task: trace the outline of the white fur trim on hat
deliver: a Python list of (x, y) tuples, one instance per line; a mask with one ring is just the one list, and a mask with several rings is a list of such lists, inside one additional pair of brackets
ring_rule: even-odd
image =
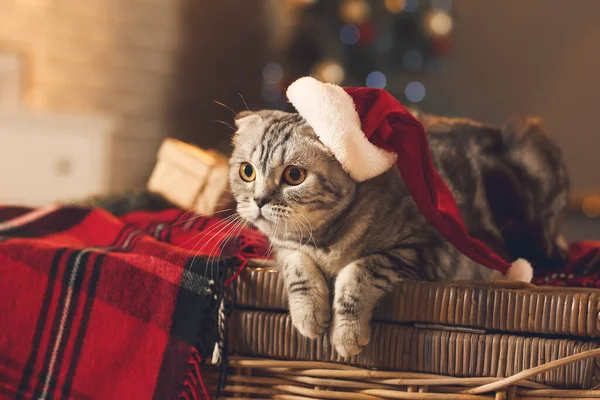
[(396, 154), (388, 152), (370, 143), (361, 129), (361, 123), (352, 98), (344, 89), (336, 85), (321, 82), (311, 77), (302, 77), (291, 84), (287, 90), (287, 97), (299, 113), (311, 126), (323, 144), (329, 148), (345, 170), (356, 182), (364, 181), (376, 177), (389, 169), (396, 161)]
[(529, 262), (523, 259), (518, 259), (512, 263), (510, 268), (507, 272), (505, 276), (505, 280), (516, 281), (520, 281), (530, 283), (533, 277), (533, 269)]

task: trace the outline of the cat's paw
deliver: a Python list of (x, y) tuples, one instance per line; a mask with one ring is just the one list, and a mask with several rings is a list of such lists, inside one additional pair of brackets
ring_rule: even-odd
[(323, 296), (297, 296), (294, 298), (290, 298), (290, 312), (293, 324), (302, 335), (309, 338), (314, 339), (321, 337), (329, 326), (331, 319), (331, 307), (327, 297)]
[(360, 353), (365, 346), (369, 343), (371, 331), (369, 321), (361, 319), (355, 320), (336, 318), (333, 324), (331, 338), (332, 343), (337, 353), (345, 359)]

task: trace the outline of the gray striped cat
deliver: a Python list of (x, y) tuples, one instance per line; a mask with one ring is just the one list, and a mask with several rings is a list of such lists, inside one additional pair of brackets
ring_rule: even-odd
[[(315, 339), (329, 329), (332, 343), (339, 354), (346, 357), (356, 354), (369, 342), (372, 311), (378, 300), (403, 279), (439, 281), (464, 279), (484, 280), (497, 278), (498, 274), (473, 262), (445, 241), (422, 217), (408, 192), (396, 167), (373, 179), (358, 184), (349, 176), (332, 154), (318, 139), (312, 128), (298, 114), (264, 110), (256, 112), (241, 112), (236, 118), (237, 131), (233, 140), (234, 150), (230, 160), (230, 181), (239, 214), (269, 237), (288, 292), (292, 322), (302, 335)], [(560, 220), (567, 201), (568, 185), (566, 171), (559, 151), (546, 136), (538, 120), (531, 118), (514, 119), (501, 129), (468, 121), (425, 116), (419, 116), (428, 133), (432, 155), (437, 169), (454, 194), (471, 235), (478, 238), (507, 259), (526, 258), (538, 269), (564, 261), (566, 250), (559, 233)]]

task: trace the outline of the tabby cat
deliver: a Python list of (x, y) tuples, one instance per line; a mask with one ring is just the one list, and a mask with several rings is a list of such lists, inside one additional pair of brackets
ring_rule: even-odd
[[(234, 150), (230, 160), (230, 182), (239, 215), (267, 235), (275, 251), (277, 262), (287, 289), (292, 322), (302, 335), (315, 339), (329, 329), (332, 343), (339, 354), (346, 357), (356, 354), (369, 342), (372, 311), (378, 300), (404, 279), (437, 281), (463, 279), (494, 279), (498, 274), (473, 262), (445, 241), (422, 217), (408, 192), (396, 167), (373, 179), (358, 183), (351, 178), (302, 117), (295, 113), (265, 110), (239, 113), (234, 120), (238, 128), (233, 140)], [(416, 114), (427, 129), (434, 164), (454, 195), (470, 234), (483, 241), (508, 260), (525, 257), (536, 268), (549, 268), (564, 261), (567, 247), (560, 235), (560, 224), (568, 196), (568, 180), (560, 150), (548, 139), (538, 118), (515, 118), (502, 127), (487, 126), (467, 119), (452, 119)]]

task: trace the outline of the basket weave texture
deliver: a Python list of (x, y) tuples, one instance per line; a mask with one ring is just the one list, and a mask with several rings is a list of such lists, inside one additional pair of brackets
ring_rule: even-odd
[(550, 288), (519, 284), (474, 282), (445, 284), (406, 282), (380, 304), (374, 317), (371, 341), (359, 355), (344, 361), (334, 350), (327, 335), (315, 341), (302, 337), (293, 327), (287, 311), (287, 300), (281, 278), (275, 268), (246, 268), (239, 278), (231, 295), (236, 307), (229, 320), (229, 348), (233, 357), (225, 396), (256, 398), (305, 399), (323, 398), (355, 399), (446, 399), (512, 398), (517, 399), (600, 398), (600, 322), (600, 292), (587, 289)]
[[(477, 328), (488, 331), (523, 333), (534, 333), (546, 335), (571, 336), (586, 338), (600, 338), (600, 290), (576, 288), (538, 287), (522, 283), (460, 282), (447, 284), (422, 282), (404, 282), (387, 298), (382, 301), (375, 311), (374, 320), (385, 322), (438, 324), (459, 327)], [(248, 268), (241, 276), (236, 289), (237, 294), (236, 303), (240, 308), (255, 309), (283, 312), (287, 312), (287, 298), (281, 277), (277, 270), (270, 268)]]

